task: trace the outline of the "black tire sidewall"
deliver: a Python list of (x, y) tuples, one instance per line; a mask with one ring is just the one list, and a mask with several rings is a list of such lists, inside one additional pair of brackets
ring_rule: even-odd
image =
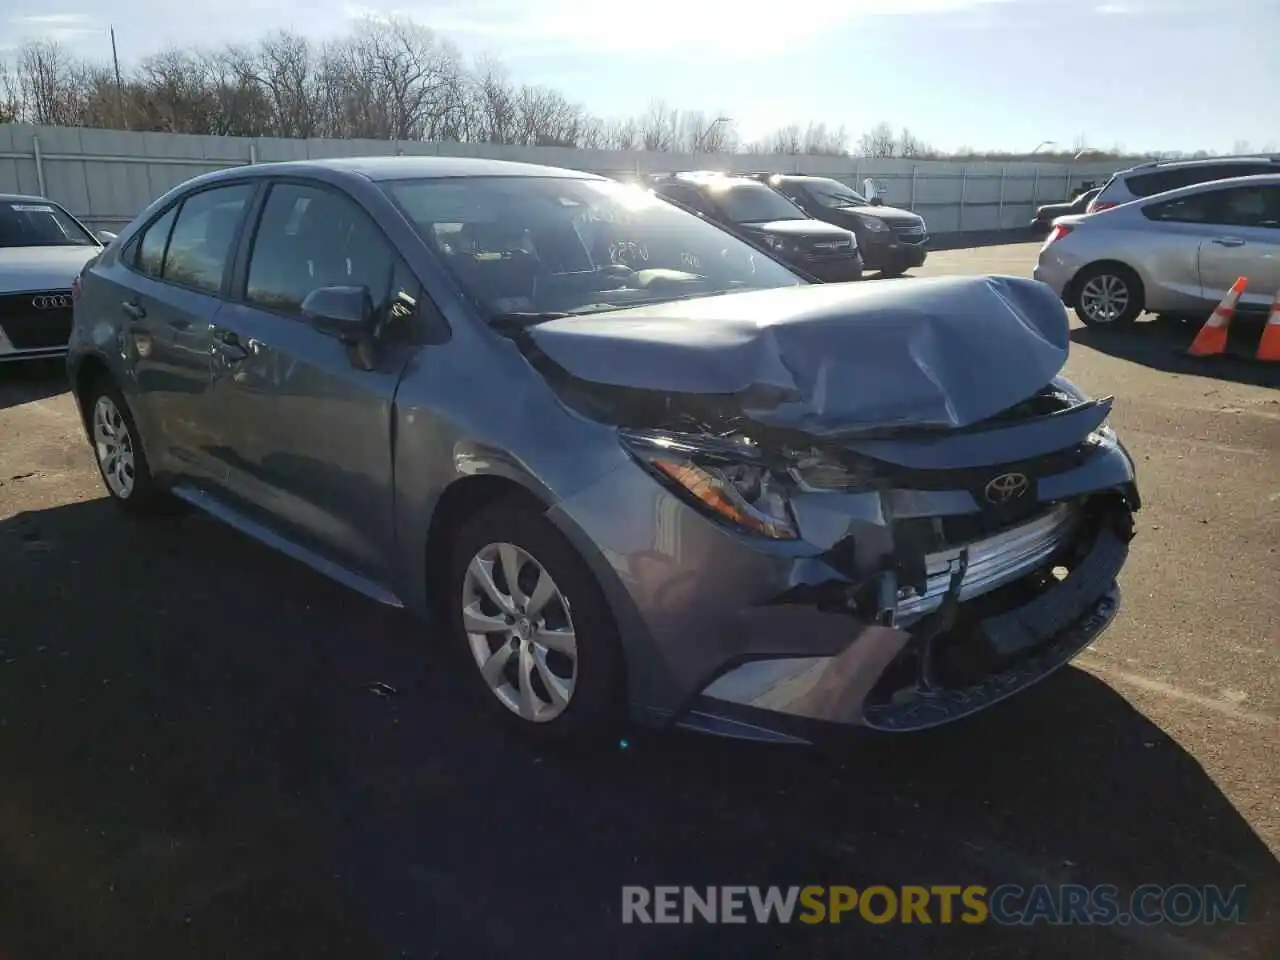
[[(549, 741), (602, 742), (617, 735), (626, 717), (622, 654), (617, 628), (601, 588), (576, 550), (553, 523), (532, 507), (518, 502), (502, 502), (482, 510), (464, 523), (453, 540), (439, 601), (440, 618), (449, 642), (470, 675), (469, 686), (488, 711), (524, 735)], [(577, 674), (573, 695), (563, 714), (545, 723), (526, 722), (499, 702), (480, 675), (461, 618), (461, 596), (467, 565), (484, 546), (503, 541), (522, 548), (547, 570), (569, 605), (577, 644)]]
[[(1144, 309), (1144, 294), (1138, 277), (1131, 270), (1121, 267), (1100, 266), (1087, 268), (1080, 274), (1075, 283), (1072, 307), (1077, 316), (1086, 326), (1095, 329), (1117, 329), (1131, 326)], [(1082, 306), (1083, 291), (1087, 283), (1094, 278), (1103, 275), (1115, 276), (1124, 283), (1129, 294), (1129, 304), (1124, 313), (1112, 322), (1098, 322), (1090, 319)]]

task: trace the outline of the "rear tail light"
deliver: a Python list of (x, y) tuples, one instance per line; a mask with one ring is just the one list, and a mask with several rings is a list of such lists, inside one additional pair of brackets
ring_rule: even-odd
[(1065, 225), (1055, 224), (1047, 236), (1042, 248), (1046, 248), (1054, 242), (1064, 237), (1072, 231), (1073, 227)]
[(1117, 203), (1105, 201), (1101, 202), (1095, 200), (1090, 202), (1086, 212), (1091, 214), (1116, 207)]

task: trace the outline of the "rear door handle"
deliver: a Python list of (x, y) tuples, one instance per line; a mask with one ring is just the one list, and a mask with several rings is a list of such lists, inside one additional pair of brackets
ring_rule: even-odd
[(1234, 237), (1221, 237), (1212, 239), (1213, 243), (1227, 247), (1237, 247), (1245, 245), (1245, 239)]
[(145, 319), (146, 315), (146, 310), (141, 304), (135, 301), (125, 301), (121, 303), (121, 308), (124, 313), (135, 321), (139, 321)]

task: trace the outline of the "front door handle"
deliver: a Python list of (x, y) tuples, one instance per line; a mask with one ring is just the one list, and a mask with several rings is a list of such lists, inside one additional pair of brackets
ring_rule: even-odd
[(213, 336), (217, 349), (227, 360), (236, 361), (243, 359), (247, 356), (248, 352), (235, 331), (216, 328), (213, 332)]
[(1212, 239), (1213, 243), (1226, 247), (1239, 247), (1245, 245), (1245, 240), (1237, 237), (1221, 237)]
[(143, 320), (146, 316), (146, 311), (144, 307), (136, 301), (127, 301), (121, 302), (121, 308), (124, 313), (135, 321)]

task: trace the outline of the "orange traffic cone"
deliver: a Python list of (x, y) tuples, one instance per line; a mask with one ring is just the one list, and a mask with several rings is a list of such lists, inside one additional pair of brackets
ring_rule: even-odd
[(1229, 323), (1234, 315), (1236, 304), (1247, 286), (1247, 279), (1239, 276), (1226, 295), (1203, 326), (1192, 343), (1188, 351), (1189, 355), (1199, 357), (1218, 355), (1224, 353), (1227, 345)]
[(1280, 362), (1280, 292), (1277, 292), (1256, 354), (1256, 359), (1262, 361)]

